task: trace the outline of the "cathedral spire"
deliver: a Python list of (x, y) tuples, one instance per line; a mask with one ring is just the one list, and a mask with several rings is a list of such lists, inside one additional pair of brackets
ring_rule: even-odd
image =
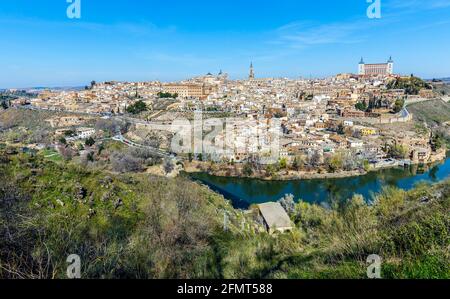
[(253, 64), (251, 61), (250, 70), (249, 79), (254, 79), (255, 77)]

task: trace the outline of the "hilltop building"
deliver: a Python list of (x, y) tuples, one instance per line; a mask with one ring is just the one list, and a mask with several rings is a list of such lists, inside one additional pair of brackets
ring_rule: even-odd
[(360, 63), (359, 62), (358, 74), (362, 76), (375, 76), (382, 75), (384, 76), (389, 75), (393, 75), (394, 71), (394, 62), (391, 56), (387, 62), (388, 63), (382, 63), (366, 64), (362, 57)]

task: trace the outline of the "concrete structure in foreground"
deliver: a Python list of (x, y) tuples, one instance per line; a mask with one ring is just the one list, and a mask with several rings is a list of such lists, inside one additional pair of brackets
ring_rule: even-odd
[(264, 220), (264, 223), (268, 232), (271, 234), (278, 232), (282, 233), (293, 230), (293, 224), (290, 219), (288, 215), (280, 203), (270, 202), (269, 203), (259, 204), (258, 207), (260, 214)]

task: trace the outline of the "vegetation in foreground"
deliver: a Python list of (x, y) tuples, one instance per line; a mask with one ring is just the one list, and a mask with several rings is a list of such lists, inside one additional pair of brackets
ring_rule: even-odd
[[(374, 198), (374, 204), (369, 207), (359, 195), (346, 202), (332, 203), (330, 208), (304, 203), (295, 204), (289, 199), (282, 200), (296, 226), (293, 232), (276, 236), (255, 232), (253, 218), (235, 210), (221, 196), (184, 178), (169, 179), (140, 175), (121, 175), (85, 169), (77, 165), (47, 160), (40, 154), (35, 156), (0, 151), (0, 278), (65, 278), (67, 265), (66, 260), (70, 254), (78, 254), (82, 261), (82, 277), (87, 278), (366, 278), (366, 257), (374, 253), (383, 257), (382, 274), (383, 278), (450, 278), (449, 259), (450, 213), (450, 181), (433, 186), (421, 185), (409, 192), (388, 188)], [(230, 217), (228, 230), (223, 229), (223, 214), (226, 210)]]

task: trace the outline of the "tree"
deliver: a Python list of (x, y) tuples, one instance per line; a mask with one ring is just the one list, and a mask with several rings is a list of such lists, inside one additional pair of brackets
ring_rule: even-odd
[(98, 150), (97, 154), (100, 155), (101, 155), (101, 154), (105, 148), (104, 144), (103, 143), (98, 146)]
[(274, 177), (276, 173), (276, 167), (272, 164), (271, 164), (266, 167), (266, 175), (269, 177)]
[(8, 106), (6, 102), (6, 101), (2, 101), (1, 103), (1, 107), (5, 110), (9, 109), (8, 108)]
[(176, 93), (173, 94), (168, 92), (160, 92), (157, 94), (159, 98), (163, 99), (167, 98), (171, 98), (176, 99), (178, 96), (178, 94)]
[(250, 163), (246, 163), (243, 168), (243, 174), (248, 177), (250, 177), (253, 173), (253, 169), (251, 164)]
[(132, 105), (128, 107), (127, 107), (126, 111), (131, 114), (133, 114), (135, 115), (145, 111), (148, 111), (148, 108), (146, 104), (141, 100), (138, 101)]
[(389, 150), (389, 153), (391, 157), (399, 159), (403, 159), (408, 158), (409, 154), (409, 151), (407, 147), (403, 145), (392, 145)]
[(326, 164), (330, 172), (335, 172), (341, 169), (342, 169), (343, 163), (342, 154), (338, 153), (337, 153), (332, 156), (328, 158), (327, 157)]
[(156, 133), (153, 131), (146, 135), (143, 141), (143, 144), (146, 146), (154, 148), (159, 148), (161, 145), (162, 141), (160, 136)]
[(355, 154), (350, 151), (346, 151), (342, 153), (342, 166), (343, 170), (348, 171), (356, 170), (357, 169), (362, 165), (362, 161), (354, 158)]
[(355, 106), (356, 109), (361, 111), (365, 111), (367, 110), (367, 106), (365, 102), (358, 102)]
[(121, 120), (113, 119), (100, 119), (96, 122), (95, 129), (98, 131), (102, 131), (109, 134), (111, 136), (116, 135), (119, 131), (123, 134), (125, 134), (128, 130), (130, 126), (130, 123)]
[(302, 156), (296, 156), (294, 159), (294, 160), (292, 164), (292, 168), (297, 171), (299, 171), (303, 168), (304, 164), (304, 160)]
[(89, 152), (86, 157), (87, 161), (92, 162), (94, 162), (95, 158), (94, 160), (94, 154), (93, 152)]
[(404, 107), (405, 103), (405, 100), (403, 99), (397, 99), (394, 105), (394, 111), (395, 113), (399, 113)]
[(68, 130), (64, 132), (64, 135), (67, 137), (75, 136), (76, 134), (77, 133), (73, 130)]
[(309, 164), (314, 167), (317, 167), (321, 165), (322, 157), (318, 151), (315, 151), (312, 155), (309, 160)]
[(166, 174), (167, 175), (171, 173), (175, 168), (175, 166), (172, 160), (173, 159), (166, 159), (164, 162), (164, 163), (163, 167)]
[(73, 152), (71, 148), (67, 146), (62, 146), (58, 147), (59, 152), (63, 158), (67, 161), (71, 160), (73, 157)]
[(345, 133), (345, 128), (343, 124), (339, 124), (337, 129), (337, 133), (340, 135), (344, 135)]
[(133, 157), (141, 160), (143, 164), (147, 165), (148, 166), (152, 166), (161, 163), (161, 158), (156, 155), (150, 150), (146, 148), (129, 148), (128, 153)]
[(279, 202), (281, 205), (289, 215), (291, 215), (295, 213), (295, 209), (296, 203), (295, 205), (294, 195), (290, 194), (286, 194), (283, 198), (279, 200)]
[(280, 158), (279, 165), (279, 169), (286, 169), (287, 167), (287, 160), (286, 158), (282, 158), (281, 160)]
[(112, 165), (114, 171), (122, 173), (131, 172), (137, 172), (142, 170), (143, 169), (142, 165), (143, 163), (142, 159), (139, 159), (134, 157), (129, 154), (120, 153), (116, 153), (111, 157), (111, 161)]
[(314, 99), (314, 95), (310, 94), (308, 94), (307, 96), (306, 94), (305, 100), (308, 101), (312, 101)]
[(421, 89), (432, 89), (433, 87), (428, 83), (419, 78), (415, 77), (412, 73), (410, 78), (399, 78), (392, 81), (387, 84), (387, 88), (390, 89), (404, 89), (406, 94), (409, 95), (417, 95)]
[(28, 139), (28, 143), (32, 143), (51, 144), (50, 132), (47, 130), (43, 128), (37, 128), (31, 132), (31, 134)]
[(368, 172), (370, 169), (370, 164), (368, 160), (364, 160), (363, 165), (365, 171)]
[(432, 139), (432, 147), (434, 151), (438, 150), (444, 147), (445, 145), (445, 139), (442, 133), (437, 133), (439, 134), (435, 134)]
[(285, 115), (283, 112), (279, 111), (278, 111), (274, 113), (274, 118), (280, 119), (278, 118), (283, 118)]
[(64, 137), (60, 137), (58, 141), (60, 141), (58, 142), (64, 145), (68, 144), (67, 143), (66, 139)]
[(90, 137), (85, 141), (85, 145), (90, 147), (94, 145), (95, 144), (95, 140), (91, 137)]

